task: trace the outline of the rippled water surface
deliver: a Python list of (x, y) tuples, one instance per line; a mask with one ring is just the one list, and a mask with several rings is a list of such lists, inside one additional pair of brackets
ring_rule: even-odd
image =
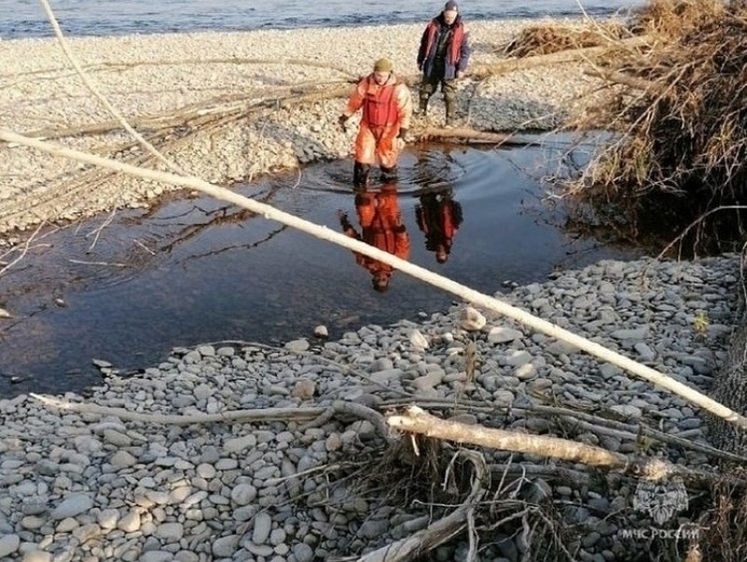
[[(406, 2), (386, 0), (376, 2), (340, 0), (313, 2), (294, 0), (270, 0), (260, 3), (241, 0), (163, 0), (156, 2), (141, 0), (57, 0), (50, 3), (63, 31), (71, 35), (105, 35), (212, 30), (241, 30), (263, 28), (286, 28), (386, 24), (424, 21), (439, 12), (444, 4), (439, 0), (410, 0)], [(503, 18), (533, 18), (547, 16), (579, 16), (583, 11), (592, 15), (606, 15), (644, 5), (643, 1), (603, 0), (551, 0), (546, 1), (494, 0), (467, 0), (460, 3), (464, 17), (471, 20)], [(41, 4), (36, 0), (0, 0), (0, 38), (52, 36), (52, 31)]]
[[(334, 338), (369, 323), (385, 324), (447, 308), (453, 296), (395, 271), (388, 293), (373, 292), (370, 273), (356, 263), (351, 252), (213, 199), (179, 194), (149, 211), (122, 211), (38, 237), (24, 260), (3, 277), (3, 306), (14, 315), (0, 324), (0, 396), (31, 390), (56, 392), (81, 389), (101, 379), (91, 360), (104, 359), (123, 371), (141, 369), (161, 361), (171, 347), (230, 339), (270, 343), (311, 336), (315, 325), (326, 324)], [(597, 241), (563, 231), (564, 215), (541, 201), (544, 194), (536, 178), (557, 169), (558, 155), (569, 148), (561, 142), (555, 149), (534, 147), (496, 150), (431, 146), (404, 154), (397, 198), (411, 244), (411, 261), (489, 294), (502, 289), (505, 281), (524, 283), (545, 280), (553, 270), (581, 266), (605, 257), (630, 258), (638, 252), (607, 247)], [(238, 189), (244, 194), (338, 231), (337, 210), (345, 211), (357, 229), (356, 200), (350, 188), (350, 161), (310, 166), (302, 172), (269, 179)], [(461, 206), (463, 218), (447, 262), (439, 265), (416, 220), (416, 209), (427, 202), (427, 194), (449, 196)]]

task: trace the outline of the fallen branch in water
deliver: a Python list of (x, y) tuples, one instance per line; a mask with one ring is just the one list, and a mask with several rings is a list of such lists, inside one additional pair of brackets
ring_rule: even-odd
[(46, 223), (44, 220), (37, 227), (30, 237), (19, 247), (15, 246), (3, 254), (0, 258), (1, 259), (5, 257), (10, 253), (18, 250), (20, 254), (10, 261), (2, 264), (3, 266), (0, 270), (0, 277), (10, 269), (19, 263), (27, 254), (30, 249), (41, 246), (38, 244), (31, 244), (36, 241), (36, 240), (39, 233)]
[(618, 366), (677, 395), (740, 428), (747, 429), (747, 418), (742, 415), (668, 375), (659, 372), (592, 341), (490, 296), (483, 294), (370, 245), (336, 232), (326, 227), (315, 224), (201, 179), (140, 168), (67, 148), (52, 145), (22, 136), (0, 127), (0, 139), (10, 143), (18, 143), (62, 156), (140, 177), (183, 187), (191, 187), (218, 199), (229, 202), (283, 224), (301, 230), (318, 238), (361, 253), (390, 265), (405, 273), (453, 293), (476, 306), (484, 306)]

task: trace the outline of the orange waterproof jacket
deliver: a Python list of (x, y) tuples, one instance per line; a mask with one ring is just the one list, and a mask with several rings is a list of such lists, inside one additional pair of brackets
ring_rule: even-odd
[(350, 117), (360, 109), (364, 109), (361, 123), (371, 128), (396, 127), (409, 129), (412, 112), (412, 99), (408, 88), (406, 84), (398, 82), (394, 74), (390, 72), (390, 76), (385, 84), (380, 85), (376, 83), (372, 74), (360, 80), (353, 91), (343, 112), (345, 116)]
[[(359, 234), (349, 223), (343, 226), (345, 234), (405, 260), (409, 259), (411, 247), (410, 238), (403, 223), (396, 190), (385, 190), (378, 192), (368, 192), (356, 198), (356, 210), (359, 218), (361, 230)], [(358, 252), (354, 252), (357, 264), (367, 269), (373, 274), (380, 272), (392, 273), (393, 268), (389, 265)]]

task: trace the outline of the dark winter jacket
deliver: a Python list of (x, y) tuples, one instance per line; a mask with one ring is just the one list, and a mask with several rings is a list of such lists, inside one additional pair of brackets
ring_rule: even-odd
[(461, 15), (458, 15), (454, 23), (450, 26), (446, 25), (443, 18), (443, 12), (427, 25), (422, 37), (417, 60), (418, 68), (422, 70), (426, 77), (432, 77), (433, 72), (438, 70), (436, 62), (438, 46), (441, 35), (445, 33), (452, 33), (447, 41), (445, 61), (442, 79), (451, 80), (455, 78), (457, 73), (466, 71), (471, 53), (469, 34), (462, 20)]

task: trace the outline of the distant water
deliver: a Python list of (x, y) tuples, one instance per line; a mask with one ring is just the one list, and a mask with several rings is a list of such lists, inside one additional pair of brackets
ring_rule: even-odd
[[(381, 0), (377, 2), (341, 0), (266, 0), (260, 3), (242, 0), (136, 0), (49, 0), (64, 32), (69, 35), (91, 36), (220, 30), (281, 29), (407, 23), (423, 21), (437, 14), (444, 5), (440, 0)], [(469, 0), (460, 3), (462, 15), (470, 21), (509, 18), (538, 18), (546, 16), (580, 16), (583, 10), (590, 15), (603, 16), (640, 7), (648, 2), (626, 0)], [(47, 37), (53, 34), (42, 6), (37, 0), (0, 0), (0, 38)]]

